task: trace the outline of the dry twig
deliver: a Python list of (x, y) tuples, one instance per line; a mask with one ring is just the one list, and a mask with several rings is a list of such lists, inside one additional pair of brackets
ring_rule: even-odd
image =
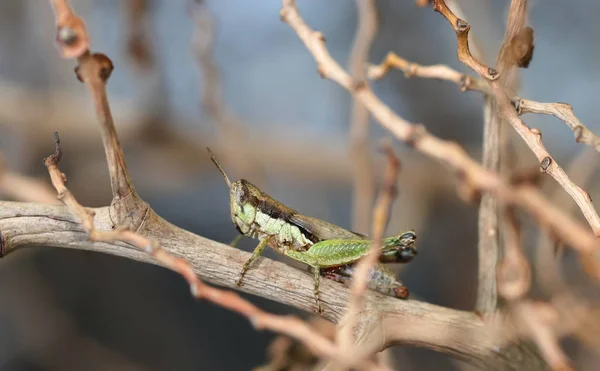
[[(461, 91), (477, 91), (487, 95), (492, 95), (493, 93), (489, 85), (482, 79), (461, 73), (445, 65), (437, 65), (425, 66), (410, 62), (390, 51), (380, 65), (369, 65), (368, 75), (370, 79), (379, 79), (385, 76), (391, 67), (403, 71), (406, 77), (413, 77), (430, 78), (452, 82), (459, 86)], [(512, 91), (505, 87), (505, 91), (509, 95), (511, 102), (519, 115), (530, 113), (551, 115), (563, 121), (573, 132), (577, 142), (591, 146), (600, 152), (600, 137), (587, 128), (576, 116), (571, 105), (559, 102), (551, 103), (538, 102), (520, 98)]]
[[(522, 207), (535, 217), (539, 222), (552, 228), (556, 234), (580, 253), (581, 260), (586, 266), (589, 274), (600, 279), (600, 268), (598, 260), (594, 255), (599, 247), (595, 237), (584, 227), (548, 202), (538, 191), (529, 187), (516, 188), (508, 184), (496, 174), (486, 170), (468, 156), (461, 147), (454, 143), (442, 140), (428, 133), (423, 126), (413, 124), (399, 117), (387, 106), (380, 101), (368, 87), (354, 85), (352, 79), (332, 58), (325, 47), (323, 35), (311, 29), (302, 19), (293, 0), (284, 0), (281, 12), (281, 18), (292, 27), (316, 60), (320, 75), (335, 81), (350, 92), (367, 107), (380, 124), (391, 132), (399, 139), (411, 145), (416, 149), (447, 166), (458, 174), (463, 181), (469, 186), (493, 193), (502, 201)], [(552, 162), (544, 161), (542, 165), (548, 170), (552, 166)]]
[[(469, 51), (468, 34), (470, 28), (469, 24), (458, 18), (452, 13), (443, 0), (434, 0), (434, 9), (445, 17), (455, 30), (458, 41), (458, 55), (460, 60), (474, 70), (482, 77), (488, 79), (494, 95), (497, 100), (501, 117), (507, 120), (519, 134), (537, 157), (542, 171), (552, 176), (576, 202), (593, 230), (595, 236), (600, 237), (600, 218), (591, 201), (589, 194), (575, 184), (558, 164), (550, 155), (542, 143), (541, 132), (536, 129), (529, 129), (519, 118), (510, 102), (509, 98), (500, 83), (495, 81), (499, 76), (496, 70), (490, 68), (486, 71), (484, 66), (473, 59)], [(524, 5), (516, 6), (514, 12), (512, 4), (509, 18), (514, 14), (518, 13), (519, 9), (524, 9)], [(519, 5), (527, 1), (518, 1)]]
[(53, 192), (47, 185), (36, 179), (20, 175), (7, 170), (2, 156), (0, 154), (0, 196), (6, 196), (17, 201), (36, 202), (51, 204), (56, 204), (57, 202)]
[[(369, 227), (370, 212), (375, 194), (375, 188), (371, 156), (369, 150), (369, 123), (370, 115), (366, 107), (359, 101), (353, 99), (350, 127), (350, 149), (353, 168), (353, 196), (352, 205), (353, 219), (352, 226), (355, 231), (366, 233)], [(356, 0), (359, 22), (350, 58), (350, 69), (353, 79), (359, 84), (367, 84), (367, 71), (369, 51), (377, 30), (376, 0)]]
[(351, 288), (351, 295), (345, 317), (342, 321), (341, 325), (342, 329), (339, 336), (340, 346), (346, 349), (348, 356), (351, 356), (354, 352), (352, 345), (355, 340), (353, 337), (356, 323), (358, 319), (358, 314), (364, 306), (364, 298), (367, 287), (369, 270), (373, 267), (379, 258), (382, 241), (389, 218), (389, 210), (397, 193), (396, 184), (400, 168), (400, 162), (393, 152), (390, 144), (386, 143), (383, 148), (386, 154), (387, 162), (384, 179), (384, 184), (373, 211), (373, 221), (371, 237), (373, 242), (367, 255), (358, 261)]

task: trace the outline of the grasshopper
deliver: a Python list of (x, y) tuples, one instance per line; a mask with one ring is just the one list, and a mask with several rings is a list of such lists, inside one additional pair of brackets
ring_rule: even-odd
[[(321, 302), (319, 296), (320, 276), (347, 284), (351, 281), (354, 270), (354, 263), (367, 253), (371, 242), (364, 235), (347, 230), (331, 223), (303, 215), (279, 202), (243, 178), (232, 183), (218, 162), (211, 150), (207, 148), (215, 165), (222, 175), (230, 190), (230, 208), (232, 221), (240, 234), (231, 245), (235, 246), (242, 235), (257, 239), (259, 243), (243, 266), (236, 284), (241, 287), (245, 272), (268, 245), (278, 253), (311, 266), (314, 273), (314, 294), (318, 312), (322, 312)], [(409, 262), (417, 253), (414, 243), (417, 237), (413, 231), (407, 231), (398, 236), (386, 238), (382, 241), (380, 262)], [(408, 289), (397, 281), (393, 273), (382, 264), (377, 264), (370, 272), (369, 288), (387, 295), (403, 298), (408, 298)]]

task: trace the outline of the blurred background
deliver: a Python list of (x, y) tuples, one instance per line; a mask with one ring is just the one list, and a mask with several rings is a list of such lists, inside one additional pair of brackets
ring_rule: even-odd
[[(107, 87), (116, 125), (136, 189), (158, 214), (180, 227), (226, 244), (237, 235), (229, 216), (228, 190), (203, 148), (211, 146), (231, 178), (246, 178), (291, 208), (351, 229), (353, 165), (349, 153), (349, 126), (352, 102), (349, 94), (334, 83), (320, 78), (313, 59), (294, 32), (279, 19), (280, 0), (247, 1), (237, 0), (196, 2), (147, 0), (108, 1), (72, 0), (75, 11), (86, 20), (94, 51), (106, 53), (116, 65)], [(249, 323), (237, 315), (203, 302), (194, 302), (183, 279), (168, 270), (106, 255), (47, 247), (19, 251), (0, 260), (0, 370), (247, 370), (266, 362), (266, 348), (275, 335), (254, 330)], [(110, 204), (110, 185), (98, 128), (89, 96), (73, 74), (74, 62), (62, 60), (54, 44), (54, 17), (49, 3), (40, 0), (0, 1), (0, 155), (6, 170), (37, 178), (49, 185), (41, 159), (53, 151), (53, 130), (59, 130), (65, 152), (61, 167), (75, 196), (86, 206), (102, 206)], [(399, 143), (393, 143), (403, 165), (399, 183), (400, 192), (388, 230), (389, 236), (409, 227), (417, 229), (419, 256), (409, 266), (396, 267), (403, 282), (422, 300), (458, 309), (472, 310), (476, 291), (477, 206), (463, 203), (456, 195), (453, 178), (443, 168)], [(599, 131), (597, 101), (600, 48), (596, 48), (600, 25), (596, 20), (600, 4), (592, 0), (572, 2), (531, 0), (529, 21), (535, 32), (535, 53), (529, 68), (520, 72), (520, 96), (531, 100), (570, 102), (580, 120), (593, 131)], [(403, 118), (424, 124), (435, 135), (460, 143), (479, 159), (482, 133), (482, 96), (475, 92), (462, 93), (453, 83), (405, 77), (397, 70), (371, 85), (377, 95)], [(442, 63), (467, 73), (456, 57), (456, 38), (444, 19), (430, 9), (418, 8), (413, 1), (378, 0), (379, 29), (370, 53), (370, 63), (380, 63), (389, 50), (422, 65)], [(357, 22), (356, 3), (342, 0), (315, 1), (300, 0), (298, 6), (309, 26), (324, 33), (331, 56), (347, 67)], [(502, 39), (509, 1), (460, 0), (461, 5), (488, 63), (494, 63)], [(565, 124), (549, 116), (523, 116), (527, 125), (543, 130), (545, 144), (556, 160), (565, 165), (582, 150)], [(422, 349), (396, 347), (393, 353), (399, 369), (470, 369), (465, 364)], [(380, 140), (390, 136), (376, 124), (370, 125), (370, 148), (376, 181), (381, 178), (385, 162), (375, 149)], [(513, 141), (517, 169), (537, 165), (534, 156), (518, 139)], [(566, 341), (569, 353), (582, 368), (594, 364), (593, 354)], [(255, 297), (249, 298), (267, 311), (295, 314), (295, 310)], [(241, 248), (252, 249), (257, 242), (244, 239)], [(600, 189), (591, 185), (587, 189), (594, 200)], [(551, 192), (555, 184), (544, 178), (544, 187)]]

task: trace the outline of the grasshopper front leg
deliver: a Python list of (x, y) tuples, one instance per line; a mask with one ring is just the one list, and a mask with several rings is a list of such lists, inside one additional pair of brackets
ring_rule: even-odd
[(242, 281), (246, 272), (257, 257), (259, 257), (267, 245), (267, 239), (262, 239), (254, 250), (251, 256), (244, 264), (240, 272), (240, 274), (239, 278), (236, 283), (238, 287), (242, 286)]

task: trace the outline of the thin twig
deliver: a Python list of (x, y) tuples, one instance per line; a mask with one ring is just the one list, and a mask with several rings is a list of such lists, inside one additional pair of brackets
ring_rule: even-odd
[(187, 260), (177, 257), (161, 248), (157, 241), (145, 237), (128, 229), (120, 228), (110, 231), (97, 230), (94, 226), (94, 212), (86, 208), (77, 201), (65, 184), (66, 177), (58, 167), (62, 154), (58, 133), (55, 133), (56, 145), (55, 153), (48, 157), (44, 161), (50, 175), (52, 183), (58, 193), (58, 197), (80, 221), (84, 229), (88, 234), (90, 241), (107, 242), (120, 241), (131, 245), (149, 254), (156, 259), (159, 263), (183, 276), (189, 284), (192, 295), (198, 299), (205, 299), (224, 308), (231, 310), (246, 317), (257, 330), (265, 329), (284, 334), (300, 341), (309, 347), (311, 351), (322, 357), (337, 359), (338, 350), (333, 342), (314, 331), (304, 322), (293, 316), (281, 316), (268, 313), (255, 306), (232, 291), (220, 290), (204, 283), (200, 280)]
[(447, 6), (443, 0), (434, 0), (434, 9), (445, 17), (452, 26), (458, 39), (458, 56), (460, 60), (475, 71), (483, 78), (487, 79), (492, 89), (493, 94), (497, 101), (501, 117), (507, 120), (523, 139), (538, 159), (542, 171), (552, 176), (571, 197), (575, 200), (591, 227), (596, 237), (600, 237), (600, 218), (591, 201), (589, 194), (575, 184), (558, 164), (550, 155), (542, 143), (541, 132), (536, 129), (530, 129), (520, 120), (503, 87), (497, 80), (499, 75), (495, 69), (486, 67), (479, 62), (473, 59), (469, 50), (468, 37), (470, 25), (457, 17)]
[[(489, 85), (482, 79), (461, 73), (445, 65), (438, 65), (424, 66), (410, 62), (390, 51), (380, 65), (369, 65), (368, 75), (370, 79), (380, 79), (385, 76), (389, 69), (394, 68), (401, 70), (407, 78), (412, 77), (430, 78), (452, 82), (459, 86), (461, 91), (477, 91), (487, 95), (493, 94)], [(563, 121), (573, 132), (577, 142), (591, 146), (600, 152), (600, 137), (587, 128), (576, 116), (570, 104), (557, 102), (551, 103), (538, 102), (520, 98), (512, 91), (506, 88), (506, 92), (509, 96), (519, 115), (530, 113), (551, 115)]]
[(137, 66), (143, 69), (148, 69), (152, 68), (155, 62), (151, 43), (151, 39), (148, 34), (148, 23), (150, 18), (150, 14), (149, 10), (150, 6), (148, 0), (127, 0), (124, 4), (127, 17), (126, 24), (128, 28), (127, 45), (127, 52)]
[(348, 352), (347, 356), (349, 357), (353, 354), (352, 345), (354, 341), (353, 335), (359, 312), (363, 309), (365, 292), (367, 288), (368, 278), (368, 273), (375, 264), (379, 258), (382, 241), (389, 218), (389, 210), (397, 194), (396, 184), (400, 168), (400, 163), (398, 159), (395, 155), (389, 143), (385, 143), (383, 149), (387, 158), (387, 163), (385, 171), (383, 187), (373, 210), (373, 219), (371, 236), (373, 241), (368, 254), (359, 261), (352, 281), (351, 292), (348, 307), (339, 336), (340, 346)]
[[(204, 1), (195, 1), (190, 5), (194, 26), (192, 41), (192, 47), (200, 73), (202, 88), (201, 92), (202, 106), (218, 130), (219, 145), (229, 148), (236, 148), (235, 155), (229, 159), (236, 172), (254, 173), (255, 180), (263, 175), (261, 169), (260, 162), (250, 160), (250, 154), (245, 145), (248, 139), (248, 133), (243, 122), (228, 106), (223, 96), (223, 91), (219, 69), (215, 62), (213, 49), (216, 37), (216, 32), (212, 15), (210, 9)], [(231, 151), (225, 151), (223, 155), (228, 156), (235, 153)]]
[[(372, 160), (369, 150), (369, 122), (370, 114), (364, 105), (357, 100), (353, 100), (350, 124), (350, 149), (353, 167), (353, 199), (352, 204), (353, 220), (352, 224), (353, 230), (362, 233), (366, 233), (370, 224), (370, 212), (375, 192), (375, 186), (372, 165)], [(353, 79), (360, 84), (367, 84), (367, 71), (369, 51), (377, 30), (376, 0), (356, 0), (358, 12), (358, 26), (350, 58), (350, 69)]]
[(49, 204), (56, 204), (57, 202), (55, 195), (52, 189), (45, 184), (38, 180), (9, 171), (6, 167), (3, 157), (0, 154), (0, 197), (5, 196), (17, 201), (33, 202), (37, 202)]
[(74, 13), (67, 0), (52, 0), (55, 12), (58, 36), (57, 43), (65, 57), (77, 58), (78, 64), (76, 70), (77, 78), (85, 83), (92, 97), (94, 104), (97, 118), (100, 123), (102, 136), (108, 164), (114, 201), (122, 199), (130, 195), (136, 196), (125, 162), (124, 155), (117, 136), (106, 92), (106, 83), (114, 68), (111, 60), (103, 54), (99, 53), (92, 54), (89, 50), (89, 37), (83, 20)]
[(495, 173), (486, 170), (468, 156), (464, 150), (455, 143), (442, 140), (428, 133), (423, 126), (413, 124), (396, 115), (391, 109), (378, 99), (368, 87), (354, 85), (352, 79), (333, 59), (326, 49), (323, 35), (311, 29), (300, 16), (294, 0), (283, 0), (283, 6), (280, 14), (283, 21), (290, 25), (316, 60), (320, 75), (335, 81), (351, 93), (365, 105), (382, 126), (394, 134), (396, 138), (403, 141), (455, 171), (468, 186), (495, 194), (499, 200), (522, 207), (535, 217), (539, 222), (552, 228), (559, 237), (580, 253), (580, 258), (589, 273), (600, 280), (600, 263), (594, 254), (599, 246), (594, 235), (586, 228), (547, 201), (538, 190), (527, 187), (514, 188)]

